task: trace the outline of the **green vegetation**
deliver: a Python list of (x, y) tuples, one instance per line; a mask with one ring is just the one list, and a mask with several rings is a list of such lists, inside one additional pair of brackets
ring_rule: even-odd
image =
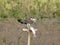
[[(36, 17), (40, 19), (47, 18), (54, 18), (58, 16), (59, 18), (60, 16), (60, 0), (56, 1), (58, 0), (30, 0), (32, 1), (24, 0), (26, 1), (22, 0), (17, 0), (19, 1), (15, 0), (0, 0), (0, 10), (1, 8), (0, 13), (0, 19), (3, 19), (11, 17), (19, 18), (23, 18), (31, 15), (33, 16), (37, 16)], [(40, 17), (38, 17), (38, 16), (39, 16)]]

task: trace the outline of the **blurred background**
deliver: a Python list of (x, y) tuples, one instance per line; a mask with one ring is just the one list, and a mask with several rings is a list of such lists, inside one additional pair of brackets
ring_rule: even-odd
[(24, 29), (26, 25), (18, 23), (17, 19), (20, 18), (30, 17), (31, 16), (37, 19), (37, 20), (36, 24), (32, 24), (32, 26), (33, 26), (39, 30), (36, 32), (37, 37), (35, 39), (32, 34), (31, 36), (31, 45), (60, 45), (60, 0), (0, 0), (0, 45), (27, 45), (27, 33), (22, 31), (23, 27)]

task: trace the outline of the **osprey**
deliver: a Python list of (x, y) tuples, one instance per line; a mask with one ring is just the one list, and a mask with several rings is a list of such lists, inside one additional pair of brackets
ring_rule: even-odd
[(28, 28), (33, 34), (35, 38), (36, 37), (36, 33), (37, 29), (36, 29), (29, 24), (31, 24), (36, 22), (36, 19), (35, 19), (31, 17), (29, 18), (19, 18), (18, 21), (19, 22), (22, 24), (26, 24), (27, 29), (23, 29), (23, 31), (27, 31)]

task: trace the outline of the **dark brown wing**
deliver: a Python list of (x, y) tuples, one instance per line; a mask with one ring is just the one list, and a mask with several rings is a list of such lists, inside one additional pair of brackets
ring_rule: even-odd
[(28, 23), (32, 24), (34, 22), (29, 18), (21, 18), (17, 19), (18, 21), (19, 22), (22, 24), (27, 24)]

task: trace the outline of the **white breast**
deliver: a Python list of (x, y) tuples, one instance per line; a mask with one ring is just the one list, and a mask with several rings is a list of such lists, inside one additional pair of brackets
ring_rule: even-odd
[(33, 27), (28, 23), (27, 26), (28, 29), (31, 30), (34, 36), (35, 38), (36, 36), (36, 31), (38, 30)]

